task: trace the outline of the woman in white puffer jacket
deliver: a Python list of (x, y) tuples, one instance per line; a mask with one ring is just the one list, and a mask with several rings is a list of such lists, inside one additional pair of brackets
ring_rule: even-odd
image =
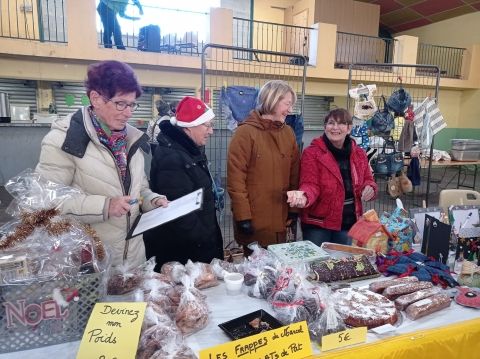
[(144, 168), (144, 152), (149, 152), (148, 138), (144, 133), (126, 123), (138, 106), (135, 101), (141, 94), (141, 88), (131, 67), (118, 61), (105, 61), (89, 66), (85, 85), (91, 105), (54, 122), (50, 131), (43, 139), (39, 163), (36, 170), (47, 179), (80, 189), (84, 193), (67, 200), (62, 207), (62, 214), (73, 216), (80, 221), (91, 225), (111, 251), (112, 265), (126, 263), (130, 266), (137, 266), (146, 260), (142, 235), (126, 240), (130, 228), (138, 215), (159, 206), (166, 206), (168, 202), (166, 198), (150, 191)]

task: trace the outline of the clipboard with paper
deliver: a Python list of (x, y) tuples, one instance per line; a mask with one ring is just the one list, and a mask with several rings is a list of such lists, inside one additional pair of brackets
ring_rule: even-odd
[(203, 201), (203, 189), (201, 188), (173, 201), (169, 202), (168, 207), (159, 207), (137, 217), (128, 234), (126, 239), (129, 239), (143, 233), (148, 230), (159, 226), (195, 211), (201, 209)]

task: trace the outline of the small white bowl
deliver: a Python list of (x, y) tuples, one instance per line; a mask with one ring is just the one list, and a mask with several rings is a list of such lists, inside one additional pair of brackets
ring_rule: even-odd
[(224, 280), (226, 285), (227, 293), (227, 294), (231, 295), (235, 295), (240, 294), (243, 282), (244, 282), (244, 277), (242, 274), (238, 273), (226, 273), (224, 276)]

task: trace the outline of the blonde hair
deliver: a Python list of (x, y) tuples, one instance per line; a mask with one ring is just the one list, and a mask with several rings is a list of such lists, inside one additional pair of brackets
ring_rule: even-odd
[(264, 84), (264, 86), (260, 89), (257, 100), (256, 110), (260, 112), (260, 114), (272, 114), (277, 103), (283, 99), (287, 93), (292, 93), (292, 108), (297, 100), (296, 94), (292, 88), (287, 82), (280, 80), (271, 80)]

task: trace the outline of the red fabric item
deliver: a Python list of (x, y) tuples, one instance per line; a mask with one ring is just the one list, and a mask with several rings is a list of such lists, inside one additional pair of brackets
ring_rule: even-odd
[[(301, 219), (303, 223), (315, 225), (322, 228), (340, 231), (341, 227), (345, 195), (344, 185), (338, 164), (333, 155), (328, 149), (322, 137), (313, 140), (310, 146), (305, 149), (301, 159), (300, 182), (300, 190), (305, 192), (308, 200), (307, 207), (301, 211)], [(361, 194), (364, 188), (369, 184), (377, 194), (377, 186), (373, 178), (365, 151), (358, 146), (352, 141), (350, 160), (351, 174), (355, 203), (355, 207), (357, 219), (362, 215), (363, 211), (361, 200)]]
[(412, 273), (416, 270), (413, 266), (409, 265), (407, 266), (407, 270), (406, 272), (399, 275), (399, 277), (404, 277), (411, 276)]

